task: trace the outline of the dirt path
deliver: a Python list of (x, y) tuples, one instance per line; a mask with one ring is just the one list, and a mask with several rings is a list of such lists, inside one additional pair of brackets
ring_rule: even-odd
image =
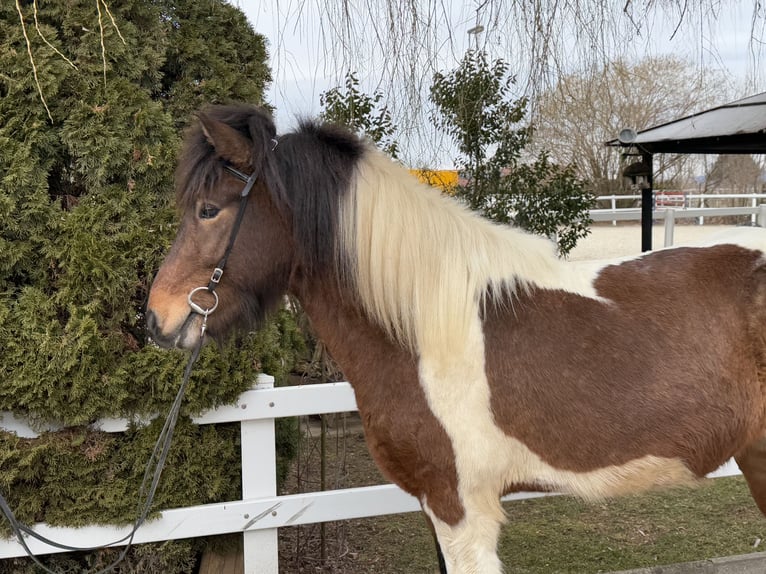
[[(570, 260), (600, 259), (627, 256), (641, 253), (641, 230), (639, 225), (623, 225), (613, 226), (609, 224), (599, 224), (591, 227), (591, 232), (586, 238), (582, 239), (570, 254)], [(707, 237), (721, 232), (732, 227), (724, 225), (680, 225), (676, 224), (674, 234), (674, 245), (687, 245), (702, 241)], [(653, 249), (661, 248), (664, 244), (664, 226), (660, 223), (653, 226)]]

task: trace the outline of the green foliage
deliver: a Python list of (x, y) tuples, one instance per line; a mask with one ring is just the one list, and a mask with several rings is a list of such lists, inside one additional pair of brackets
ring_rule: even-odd
[(487, 216), (496, 221), (503, 223), (512, 223), (537, 234), (549, 237), (555, 237), (560, 253), (567, 254), (574, 248), (578, 240), (589, 233), (590, 219), (587, 215), (594, 199), (591, 193), (586, 190), (585, 183), (576, 175), (574, 166), (561, 167), (551, 163), (547, 155), (543, 151), (534, 162), (517, 164), (512, 174), (503, 181), (503, 185), (509, 191), (495, 197), (495, 202), (487, 206), (484, 211)]
[[(206, 544), (198, 539), (167, 542), (160, 547), (154, 544), (147, 544), (133, 547), (129, 552), (128, 558), (114, 571), (118, 574), (142, 574), (151, 573), (174, 574), (188, 574), (196, 570), (199, 554)], [(94, 552), (84, 556), (68, 554), (44, 556), (41, 561), (49, 568), (61, 574), (81, 574), (85, 572), (98, 572), (114, 562), (121, 552), (120, 547)], [(40, 569), (27, 559), (10, 559), (0, 562), (0, 574), (39, 574)]]
[(377, 89), (371, 96), (359, 90), (359, 80), (353, 72), (346, 74), (345, 92), (339, 87), (335, 87), (320, 95), (320, 103), (323, 109), (320, 116), (323, 120), (340, 124), (365, 135), (378, 145), (382, 150), (393, 158), (397, 157), (398, 145), (393, 136), (395, 129), (390, 113), (386, 105), (382, 104), (383, 98), (383, 93)]
[(264, 38), (253, 31), (243, 12), (230, 3), (219, 0), (164, 0), (163, 14), (169, 29), (169, 43), (161, 69), (160, 90), (155, 95), (163, 101), (181, 126), (184, 119), (200, 107), (200, 103), (224, 103), (232, 99), (256, 103), (261, 102), (271, 75), (267, 65), (268, 56)]
[(508, 75), (509, 65), (502, 60), (489, 63), (485, 52), (469, 50), (456, 69), (445, 75), (441, 73), (435, 74), (430, 96), (439, 113), (434, 122), (451, 136), (461, 154), (460, 165), (472, 178), (469, 184), (472, 207), (479, 208), (487, 195), (491, 195), (500, 184), (504, 171), (516, 163), (529, 137), (528, 130), (517, 125), (525, 117), (526, 99), (509, 100), (515, 77)]
[(520, 161), (531, 134), (529, 129), (520, 125), (526, 114), (527, 99), (512, 99), (512, 89), (515, 79), (509, 73), (509, 65), (501, 59), (489, 62), (484, 51), (469, 50), (456, 69), (446, 74), (436, 73), (429, 95), (437, 110), (434, 120), (453, 140), (460, 154), (457, 163), (467, 182), (458, 188), (456, 194), (472, 208), (501, 223), (512, 223), (535, 233), (557, 238), (559, 251), (565, 255), (574, 247), (578, 239), (586, 235), (590, 221), (587, 212), (593, 200), (571, 166), (561, 167), (551, 163), (544, 152), (530, 164)]
[[(187, 355), (158, 349), (146, 339), (143, 310), (149, 285), (174, 235), (173, 175), (181, 128), (189, 122), (191, 112), (205, 104), (239, 99), (259, 103), (269, 79), (264, 38), (254, 33), (241, 11), (222, 0), (128, 0), (108, 3), (112, 18), (88, 0), (37, 3), (38, 34), (30, 2), (20, 2), (40, 86), (35, 81), (19, 16), (13, 1), (0, 4), (0, 250), (0, 411), (13, 411), (37, 421), (57, 421), (68, 429), (28, 441), (0, 432), (0, 487), (22, 520), (74, 526), (92, 521), (126, 523), (134, 519), (137, 488), (157, 432), (157, 423), (120, 436), (105, 435), (83, 427), (102, 417), (165, 414), (177, 390)], [(252, 385), (258, 372), (270, 372), (283, 384), (303, 341), (290, 313), (278, 314), (264, 330), (219, 349), (209, 345), (199, 357), (184, 404), (184, 416), (232, 401)], [(239, 440), (236, 426), (196, 427), (183, 418), (179, 425), (155, 506), (159, 508), (226, 500), (239, 497)], [(199, 547), (179, 542), (148, 552), (137, 548), (123, 572), (187, 572)], [(289, 457), (295, 438), (289, 421), (281, 424), (283, 455)], [(85, 561), (100, 561), (104, 555), (87, 558), (52, 557), (52, 564), (76, 560), (70, 571), (83, 572)], [(8, 571), (23, 571), (20, 561)]]

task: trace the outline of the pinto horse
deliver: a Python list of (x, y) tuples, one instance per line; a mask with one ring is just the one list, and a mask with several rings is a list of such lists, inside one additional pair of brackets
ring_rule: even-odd
[[(222, 339), (235, 329), (255, 326), (290, 293), (298, 298), (316, 330), (353, 386), (369, 449), (384, 475), (419, 500), (443, 553), (442, 571), (454, 574), (502, 572), (495, 545), (504, 516), (500, 496), (518, 490), (555, 491), (595, 500), (672, 484), (693, 484), (734, 455), (761, 510), (766, 512), (766, 339), (766, 233), (756, 229), (721, 244), (664, 250), (612, 262), (571, 263), (557, 257), (551, 241), (492, 223), (421, 183), (369, 144), (341, 128), (308, 122), (277, 140), (271, 118), (261, 109), (243, 105), (208, 108), (187, 136), (177, 172), (177, 202), (183, 215), (179, 233), (154, 281), (148, 302), (147, 324), (154, 341), (163, 346), (194, 347), (204, 321), (208, 338)], [(245, 178), (252, 189), (248, 200), (241, 198)]]

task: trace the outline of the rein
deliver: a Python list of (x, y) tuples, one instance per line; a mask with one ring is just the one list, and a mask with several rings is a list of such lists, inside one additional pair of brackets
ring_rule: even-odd
[[(106, 549), (124, 542), (126, 546), (114, 562), (92, 574), (107, 574), (115, 569), (125, 558), (132, 545), (136, 532), (148, 517), (167, 458), (182, 402), (191, 374), (192, 368), (201, 351), (207, 326), (207, 317), (218, 308), (219, 298), (215, 291), (222, 277), (226, 263), (231, 253), (244, 217), (249, 195), (257, 179), (255, 172), (249, 176), (226, 164), (223, 168), (239, 180), (245, 182), (245, 186), (240, 194), (239, 208), (223, 255), (212, 272), (208, 285), (195, 288), (188, 294), (187, 301), (192, 310), (203, 317), (199, 338), (191, 353), (185, 368), (181, 384), (169, 411), (145, 470), (139, 490), (137, 510), (138, 515), (129, 533), (123, 537), (107, 544), (93, 547), (76, 547), (59, 543), (37, 533), (29, 525), (18, 521), (4, 496), (0, 492), (0, 511), (8, 521), (12, 532), (27, 554), (40, 569), (49, 574), (60, 574), (45, 566), (31, 550), (25, 539), (25, 535), (52, 547), (69, 552), (91, 552)], [(194, 295), (201, 291), (208, 291), (214, 298), (213, 305), (206, 308), (193, 301)]]
[(90, 547), (78, 547), (62, 544), (37, 533), (29, 525), (18, 521), (4, 496), (0, 493), (0, 511), (8, 521), (12, 532), (28, 556), (40, 569), (49, 574), (59, 574), (43, 564), (28, 546), (25, 536), (33, 538), (49, 546), (70, 552), (92, 552), (105, 549), (126, 542), (125, 548), (113, 563), (92, 574), (106, 574), (113, 571), (125, 558), (132, 545), (137, 530), (147, 520), (167, 457), (183, 399), (193, 365), (198, 357), (204, 340), (202, 332), (191, 354), (186, 366), (181, 384), (147, 464), (139, 491), (137, 510), (138, 515), (129, 533), (120, 539), (100, 546)]

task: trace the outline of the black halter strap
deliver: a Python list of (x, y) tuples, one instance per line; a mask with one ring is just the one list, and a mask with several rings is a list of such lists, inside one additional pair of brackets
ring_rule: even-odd
[(232, 175), (246, 184), (240, 195), (240, 202), (235, 221), (230, 233), (229, 240), (223, 255), (214, 269), (207, 287), (208, 291), (213, 292), (220, 281), (227, 261), (232, 251), (246, 210), (248, 197), (257, 179), (257, 174), (254, 172), (249, 176), (231, 166), (227, 165), (223, 168)]
[[(253, 173), (249, 176), (227, 164), (224, 169), (239, 180), (246, 183), (240, 195), (240, 202), (238, 212), (229, 236), (229, 240), (222, 257), (214, 269), (207, 285), (192, 289), (187, 297), (187, 301), (192, 310), (203, 317), (202, 328), (202, 336), (206, 332), (207, 318), (218, 306), (218, 295), (215, 291), (222, 277), (226, 263), (231, 253), (246, 211), (248, 197), (257, 179), (257, 173)], [(211, 307), (204, 307), (194, 301), (194, 296), (201, 291), (206, 291), (215, 298)]]

